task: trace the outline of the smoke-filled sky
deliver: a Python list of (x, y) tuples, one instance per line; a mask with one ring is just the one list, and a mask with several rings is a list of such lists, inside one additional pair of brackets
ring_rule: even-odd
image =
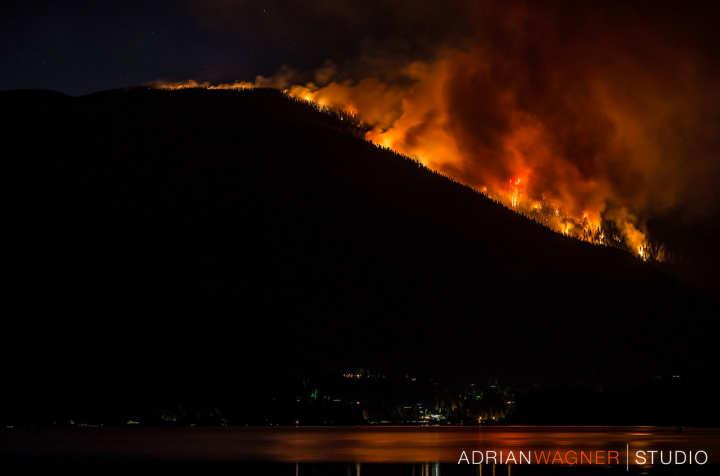
[(323, 104), (357, 111), (374, 129), (368, 137), (378, 143), (388, 145), (470, 185), (519, 193), (529, 208), (545, 195), (558, 202), (566, 214), (578, 219), (585, 213), (594, 222), (601, 213), (628, 225), (627, 233), (644, 233), (646, 221), (670, 216), (680, 224), (714, 223), (720, 214), (720, 46), (720, 7), (717, 2), (614, 0), (539, 0), (511, 1), (489, 0), (367, 1), (321, 0), (168, 0), (150, 1), (54, 2), (26, 1), (6, 6), (0, 20), (0, 89), (49, 88), (73, 94), (158, 81), (170, 82), (192, 80), (214, 84), (244, 81), (290, 88)]

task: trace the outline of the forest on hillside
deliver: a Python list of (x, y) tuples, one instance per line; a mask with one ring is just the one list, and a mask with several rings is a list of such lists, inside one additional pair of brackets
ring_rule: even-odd
[[(413, 161), (361, 139), (363, 126), (359, 118), (289, 98), (277, 90), (165, 90), (134, 88), (74, 97), (48, 91), (0, 92), (0, 123), (5, 165), (2, 218), (7, 230), (2, 258), (8, 279), (4, 312), (8, 317), (6, 358), (25, 364), (10, 368), (2, 382), (5, 418), (44, 420), (81, 411), (117, 420), (128, 412), (150, 412), (184, 398), (215, 406), (218, 394), (240, 406), (257, 407), (281, 390), (292, 399), (294, 385), (313, 372), (385, 365), (389, 373), (435, 375), (460, 385), (467, 375), (483, 374), (517, 390), (538, 382), (545, 386), (600, 385), (623, 388), (658, 375), (682, 374), (710, 396), (716, 351), (708, 328), (715, 319), (716, 303), (707, 295), (623, 250), (569, 238)], [(373, 421), (392, 418), (383, 409)]]

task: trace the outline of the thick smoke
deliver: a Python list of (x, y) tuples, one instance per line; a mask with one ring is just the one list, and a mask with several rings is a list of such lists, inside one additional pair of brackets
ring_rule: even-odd
[[(583, 220), (599, 226), (601, 216), (616, 221), (634, 251), (645, 241), (644, 223), (648, 217), (678, 210), (687, 217), (704, 217), (719, 201), (713, 177), (720, 171), (716, 157), (719, 145), (720, 101), (714, 28), (718, 16), (716, 7), (682, 7), (674, 2), (615, 2), (542, 1), (522, 2), (431, 2), (420, 8), (417, 2), (352, 3), (323, 1), (308, 2), (272, 2), (272, 8), (286, 13), (268, 27), (271, 32), (294, 30), (304, 43), (313, 42), (310, 33), (312, 19), (329, 19), (340, 38), (359, 44), (354, 60), (328, 60), (314, 71), (299, 72), (286, 67), (270, 77), (236, 85), (272, 86), (327, 106), (356, 112), (373, 127), (367, 138), (406, 154), (460, 181), (481, 189), (528, 214), (549, 206), (557, 215), (549, 224), (560, 231), (580, 234)], [(214, 0), (194, 5), (208, 26), (234, 28), (253, 17), (244, 1)]]

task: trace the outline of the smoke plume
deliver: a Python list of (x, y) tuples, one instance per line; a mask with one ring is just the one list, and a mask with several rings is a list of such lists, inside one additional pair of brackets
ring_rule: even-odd
[[(390, 147), (479, 190), (564, 233), (580, 236), (587, 227), (599, 227), (603, 218), (614, 221), (636, 254), (647, 238), (644, 222), (650, 216), (679, 211), (689, 219), (700, 219), (715, 212), (718, 195), (713, 178), (720, 172), (717, 159), (720, 101), (714, 29), (717, 7), (682, 7), (677, 2), (471, 1), (350, 3), (319, 0), (274, 2), (263, 4), (282, 15), (266, 25), (282, 42), (292, 30), (305, 46), (315, 41), (309, 32), (328, 23), (341, 39), (359, 44), (353, 59), (329, 59), (314, 70), (300, 71), (284, 66), (276, 74), (244, 83), (227, 83), (224, 87), (272, 86), (328, 107), (354, 111), (373, 128), (366, 137), (379, 145)], [(192, 5), (209, 28), (237, 29), (260, 14), (243, 1), (213, 0)]]

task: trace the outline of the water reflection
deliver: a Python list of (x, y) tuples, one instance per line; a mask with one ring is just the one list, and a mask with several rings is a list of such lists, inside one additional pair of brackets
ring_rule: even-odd
[[(488, 476), (535, 475), (565, 473), (589, 475), (610, 473), (667, 475), (714, 474), (720, 461), (720, 429), (688, 429), (682, 434), (675, 434), (673, 428), (534, 427), (302, 427), (196, 427), (192, 428), (29, 428), (0, 434), (0, 461), (16, 461), (19, 467), (39, 460), (53, 466), (56, 461), (73, 461), (73, 474), (80, 474), (75, 462), (125, 461), (134, 466), (127, 474), (139, 474), (138, 465), (154, 463), (165, 467), (180, 462), (214, 470), (201, 473), (205, 476), (222, 474), (222, 468), (228, 468), (228, 474), (264, 474), (282, 476), (423, 476)], [(502, 453), (504, 459), (510, 452), (599, 452), (618, 452), (620, 464), (606, 465), (576, 465), (500, 464), (506, 460), (485, 460), (481, 465), (457, 464), (463, 451), (470, 455), (475, 451)], [(663, 465), (659, 457), (661, 451), (667, 456), (669, 451), (706, 451), (708, 456), (708, 465)], [(637, 451), (657, 451), (654, 464), (636, 464), (626, 451), (628, 444), (631, 456)], [(53, 467), (43, 474), (63, 474)], [(101, 466), (95, 473), (108, 473)], [(262, 469), (249, 471), (252, 466)]]
[[(54, 457), (67, 455), (111, 457), (128, 457), (139, 456), (162, 460), (178, 459), (204, 461), (266, 461), (292, 463), (430, 463), (458, 463), (464, 450), (472, 461), (472, 451), (490, 452), (503, 457), (483, 462), (503, 464), (512, 451), (516, 463), (522, 462), (518, 454), (558, 452), (562, 454), (601, 452), (606, 461), (611, 452), (624, 464), (628, 459), (626, 449), (629, 444), (631, 466), (636, 464), (635, 451), (657, 451), (654, 464), (660, 466), (660, 451), (668, 458), (668, 451), (705, 451), (710, 463), (720, 463), (720, 431), (713, 429), (688, 429), (682, 434), (675, 434), (672, 428), (631, 428), (573, 427), (299, 427), (196, 427), (187, 428), (32, 428), (0, 434), (0, 454)], [(422, 476), (430, 475), (434, 469), (430, 465), (425, 473), (417, 473)], [(359, 476), (361, 467), (357, 467), (353, 474)]]
[[(718, 467), (714, 466), (702, 468), (680, 468), (679, 472), (677, 467), (660, 467), (654, 466), (629, 468), (595, 467), (591, 468), (567, 467), (552, 467), (508, 465), (495, 464), (466, 467), (450, 464), (437, 463), (407, 464), (349, 464), (341, 466), (330, 464), (321, 464), (305, 463), (300, 465), (300, 471), (298, 476), (359, 476), (361, 467), (364, 476), (510, 476), (559, 476), (595, 476), (626, 475), (637, 476), (641, 475), (670, 476), (686, 475), (687, 476), (716, 474)], [(262, 474), (274, 476), (281, 476), (283, 471), (273, 470), (272, 465), (267, 467), (262, 471), (240, 471), (244, 474)], [(282, 464), (274, 464), (274, 468), (279, 468)]]

